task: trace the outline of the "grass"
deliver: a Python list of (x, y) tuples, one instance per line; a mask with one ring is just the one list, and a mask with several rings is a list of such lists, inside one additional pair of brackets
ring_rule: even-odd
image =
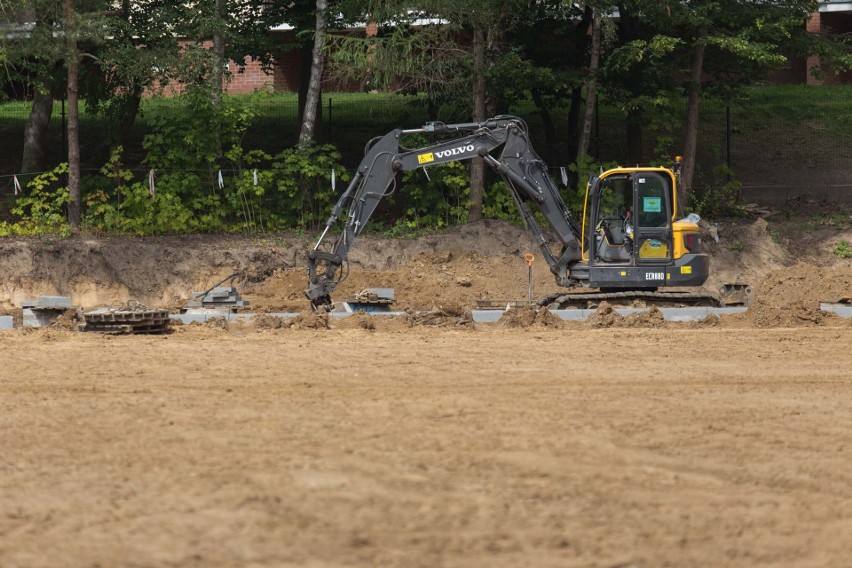
[(845, 240), (840, 240), (833, 251), (834, 254), (839, 256), (843, 258), (852, 258), (852, 247), (849, 242)]
[[(746, 185), (777, 184), (837, 184), (847, 179), (848, 165), (852, 155), (852, 86), (821, 86), (789, 85), (751, 88), (731, 104), (732, 129), (731, 160), (736, 178)], [(417, 127), (429, 119), (422, 97), (371, 93), (330, 93), (323, 96), (323, 122), (318, 133), (322, 141), (334, 143), (343, 153), (345, 163), (351, 167), (359, 163), (367, 140), (399, 127)], [(298, 136), (298, 102), (296, 93), (251, 95), (259, 117), (244, 136), (244, 146), (274, 153), (294, 144)], [(702, 105), (698, 171), (705, 181), (712, 181), (712, 169), (727, 160), (727, 144), (725, 138), (726, 104), (707, 98)], [(0, 104), (0, 133), (5, 151), (0, 158), (0, 176), (14, 173), (20, 158), (23, 130), (30, 108), (27, 102), (10, 101)], [(592, 143), (593, 152), (599, 147), (601, 161), (627, 163), (623, 113), (617, 107), (601, 104), (598, 120), (601, 132)], [(544, 143), (541, 119), (528, 101), (508, 110), (528, 120), (534, 145), (540, 153), (549, 157), (551, 167), (566, 166), (565, 149), (566, 108), (553, 111), (559, 140), (556, 148), (548, 148)], [(96, 169), (106, 160), (108, 144), (103, 122), (81, 105), (81, 131), (83, 158), (87, 168)], [(141, 139), (149, 129), (146, 118), (155, 112), (168, 112), (176, 103), (175, 99), (158, 97), (145, 100), (134, 133), (135, 141), (128, 150), (128, 160), (138, 160), (142, 158)], [(50, 129), (50, 160), (55, 163), (65, 159), (61, 131), (61, 103), (56, 102)], [(671, 125), (673, 140), (680, 140), (684, 109), (682, 105), (665, 115), (648, 111), (647, 120)], [(658, 140), (650, 132), (646, 136), (646, 162), (651, 163)], [(467, 119), (450, 108), (441, 108), (438, 118), (449, 122)], [(670, 149), (671, 156), (680, 152), (675, 143)]]

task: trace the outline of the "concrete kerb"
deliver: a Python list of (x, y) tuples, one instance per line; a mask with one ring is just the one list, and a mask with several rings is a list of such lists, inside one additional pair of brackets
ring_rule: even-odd
[[(665, 320), (675, 322), (699, 321), (711, 314), (720, 315), (743, 313), (748, 309), (744, 307), (715, 308), (705, 307), (690, 307), (686, 308), (659, 308)], [(259, 314), (251, 313), (226, 313), (215, 311), (208, 313), (199, 313), (200, 310), (191, 313), (171, 314), (169, 318), (187, 324), (195, 322), (204, 323), (213, 318), (222, 318), (234, 322), (247, 322)], [(569, 309), (567, 310), (550, 310), (553, 314), (564, 320), (583, 321), (596, 312), (594, 309)], [(493, 323), (498, 321), (505, 312), (501, 310), (472, 310), (473, 320), (477, 323)], [(852, 306), (836, 304), (822, 303), (819, 307), (824, 311), (834, 313), (844, 318), (852, 317)], [(0, 330), (13, 330), (13, 316), (0, 316)], [(623, 316), (639, 313), (647, 310), (642, 308), (616, 308), (613, 310)], [(299, 316), (298, 312), (274, 312), (265, 315), (287, 319)], [(378, 317), (402, 315), (406, 312), (396, 311), (376, 312), (369, 314)], [(341, 318), (352, 316), (354, 312), (331, 312), (330, 317)]]

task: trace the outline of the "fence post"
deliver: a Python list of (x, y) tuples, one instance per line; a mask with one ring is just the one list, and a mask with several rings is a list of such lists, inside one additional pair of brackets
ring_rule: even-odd
[(731, 118), (730, 103), (726, 107), (726, 148), (727, 182), (730, 183), (731, 179), (731, 167), (732, 163), (731, 148)]
[(596, 96), (595, 101), (594, 117), (595, 125), (595, 159), (600, 162), (600, 142), (601, 136), (600, 132), (599, 111), (599, 102), (600, 98)]
[(65, 101), (65, 96), (61, 100), (61, 138), (63, 149), (65, 159), (67, 160), (66, 120)]
[(329, 143), (332, 143), (332, 134), (333, 130), (332, 126), (333, 118), (333, 106), (332, 97), (329, 97), (328, 101), (327, 124), (327, 138)]

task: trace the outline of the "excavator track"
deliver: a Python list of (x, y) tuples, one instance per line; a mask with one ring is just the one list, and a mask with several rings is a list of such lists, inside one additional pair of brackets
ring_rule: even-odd
[(537, 303), (537, 307), (547, 307), (553, 309), (592, 308), (604, 301), (618, 305), (631, 304), (635, 302), (642, 302), (648, 305), (676, 307), (701, 306), (712, 307), (721, 307), (725, 305), (718, 296), (704, 292), (662, 291), (651, 291), (635, 290), (633, 291), (568, 293), (560, 292), (551, 294), (540, 299)]

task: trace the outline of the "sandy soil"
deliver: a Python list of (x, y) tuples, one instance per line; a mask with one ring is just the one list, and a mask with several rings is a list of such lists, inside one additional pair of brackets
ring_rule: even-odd
[(0, 373), (0, 565), (6, 567), (73, 566), (791, 566), (839, 566), (847, 563), (852, 527), (852, 383), (850, 379), (852, 326), (822, 326), (804, 330), (674, 326), (650, 329), (469, 329), (413, 327), (387, 321), (370, 330), (351, 323), (334, 330), (308, 331), (183, 326), (167, 337), (107, 337), (51, 330), (1, 335), (5, 359)]
[[(152, 306), (179, 307), (191, 294), (238, 270), (237, 287), (257, 312), (304, 311), (294, 320), (264, 315), (251, 323), (180, 326), (162, 337), (109, 337), (72, 332), (77, 312), (70, 312), (52, 329), (0, 332), (0, 567), (330, 566), (469, 567), (846, 566), (852, 530), (852, 321), (819, 311), (819, 302), (852, 295), (852, 261), (830, 253), (838, 238), (852, 240), (848, 225), (789, 235), (760, 217), (720, 227), (721, 242), (710, 244), (714, 274), (707, 288), (733, 281), (753, 283), (757, 297), (747, 313), (686, 324), (667, 323), (656, 309), (624, 318), (604, 304), (587, 322), (564, 322), (529, 309), (511, 310), (495, 325), (474, 325), (468, 312), (478, 299), (521, 300), (527, 296), (527, 268), (521, 254), (535, 249), (521, 229), (492, 221), (407, 241), (366, 238), (353, 249), (351, 271), (334, 296), (340, 300), (366, 287), (394, 286), (403, 316), (382, 318), (359, 314), (341, 321), (305, 311), (304, 240), (293, 237), (258, 239), (227, 237), (0, 242), (0, 306), (20, 319), (15, 303), (42, 294), (61, 294), (88, 308), (133, 299)], [(536, 296), (556, 291), (551, 276), (539, 260), (532, 269)]]

